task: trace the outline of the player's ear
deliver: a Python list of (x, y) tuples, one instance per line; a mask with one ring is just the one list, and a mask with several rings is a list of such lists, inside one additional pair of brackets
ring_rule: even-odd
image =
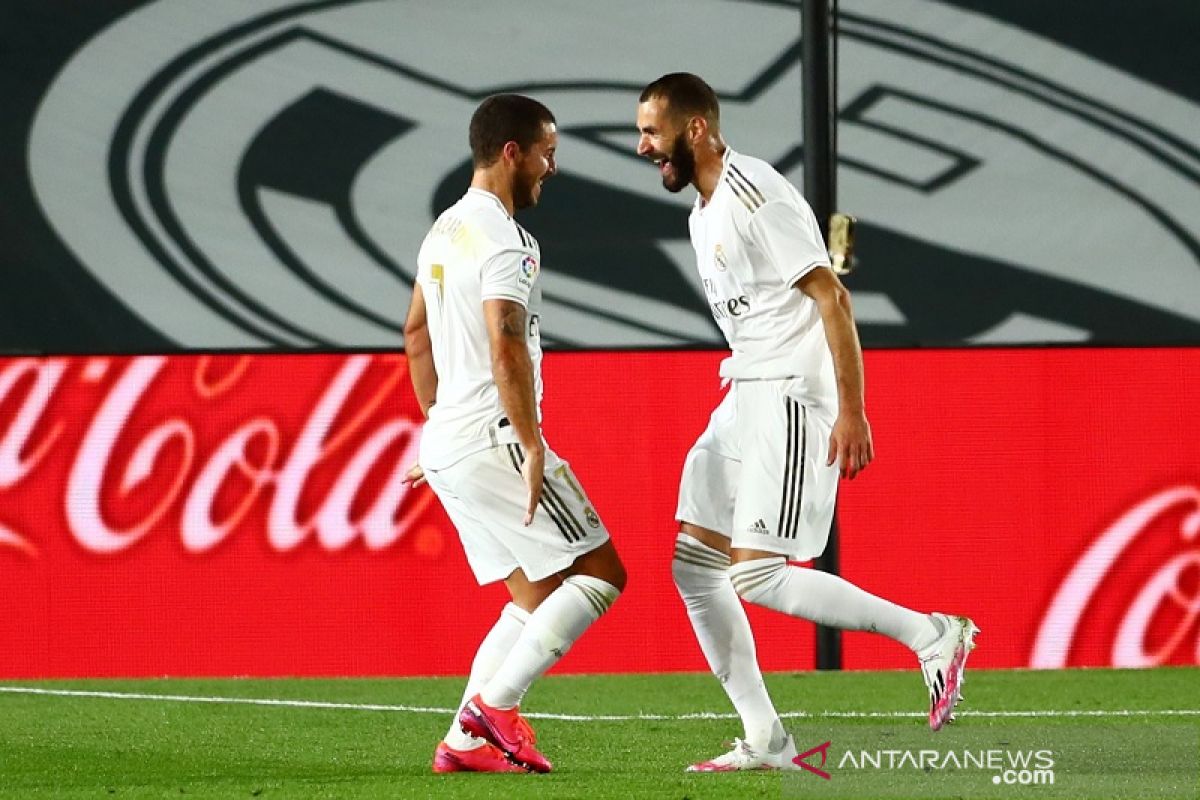
[(708, 133), (708, 122), (703, 116), (697, 115), (692, 117), (688, 122), (688, 135), (693, 145), (697, 144), (704, 140)]
[(515, 163), (523, 154), (520, 145), (514, 140), (510, 140), (504, 144), (501, 153), (503, 159)]

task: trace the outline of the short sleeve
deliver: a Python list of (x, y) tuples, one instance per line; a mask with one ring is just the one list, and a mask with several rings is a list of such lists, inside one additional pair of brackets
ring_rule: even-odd
[(814, 215), (807, 203), (795, 204), (779, 200), (767, 203), (754, 212), (750, 219), (749, 229), (752, 241), (766, 256), (785, 285), (791, 287), (801, 278), (817, 266), (830, 266), (829, 256)]
[(515, 301), (527, 307), (532, 290), (537, 278), (540, 267), (537, 256), (528, 250), (518, 249), (501, 250), (483, 263), (481, 270), (481, 289), (482, 299), (499, 299)]

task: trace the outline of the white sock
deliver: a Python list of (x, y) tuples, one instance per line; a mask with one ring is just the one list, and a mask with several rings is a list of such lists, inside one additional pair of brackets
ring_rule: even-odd
[(869, 593), (837, 576), (817, 570), (788, 565), (784, 557), (743, 561), (730, 568), (731, 581), (738, 594), (749, 602), (825, 625), (850, 630), (861, 630), (881, 633), (904, 644), (915, 651), (925, 648), (941, 634), (930, 616), (900, 606)]
[[(497, 621), (481, 643), (475, 655), (459, 709), (491, 679), (519, 637), (530, 615), (527, 611), (510, 602), (503, 608)], [(457, 711), (449, 730), (443, 740), (457, 750), (473, 749), (484, 744), (485, 740), (464, 733), (458, 723)]]
[(565, 579), (562, 585), (548, 596), (529, 617), (521, 634), (493, 677), (485, 684), (480, 693), (484, 703), (495, 708), (506, 709), (517, 707), (533, 681), (561, 658), (584, 631), (611, 606), (619, 594), (618, 589), (604, 580), (586, 575), (572, 575)]
[(717, 677), (743, 722), (746, 742), (757, 750), (779, 750), (786, 735), (778, 715), (768, 694), (757, 662), (755, 642), (745, 611), (730, 581), (728, 556), (681, 531), (677, 537), (672, 569), (675, 583), (684, 602), (697, 639), (713, 673)]

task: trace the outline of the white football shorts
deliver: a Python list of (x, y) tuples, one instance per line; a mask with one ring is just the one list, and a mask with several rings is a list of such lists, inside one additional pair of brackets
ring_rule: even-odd
[(790, 380), (733, 381), (726, 395), (710, 417), (709, 424), (688, 453), (682, 474), (676, 518), (720, 533), (730, 537), (732, 547), (771, 551), (802, 562), (821, 554), (826, 546), (835, 508), (838, 474), (837, 465), (826, 466), (832, 424), (827, 414), (802, 405), (790, 392), (796, 381)]
[(472, 571), (480, 585), (505, 579), (519, 566), (530, 581), (540, 580), (567, 568), (580, 556), (599, 547), (611, 537), (567, 464), (547, 446), (543, 495), (529, 527), (523, 525), (528, 492), (519, 469), (523, 459), (518, 444), (501, 444), (470, 455), (441, 470), (426, 470), (426, 478), (456, 528)]

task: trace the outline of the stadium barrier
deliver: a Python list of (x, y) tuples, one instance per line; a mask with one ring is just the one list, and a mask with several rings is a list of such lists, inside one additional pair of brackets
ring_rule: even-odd
[[(451, 527), (428, 489), (410, 490), (401, 479), (416, 455), (421, 427), (402, 355), (310, 355), (0, 358), (0, 673), (4, 677), (199, 675), (461, 675), (504, 600), (503, 588), (475, 586)], [(1022, 349), (867, 352), (868, 403), (878, 458), (860, 478), (841, 486), (842, 572), (865, 588), (915, 608), (970, 613), (983, 629), (975, 667), (1135, 666), (1198, 662), (1200, 503), (1200, 349)], [(670, 579), (674, 501), (682, 458), (720, 396), (715, 352), (549, 353), (543, 409), (547, 439), (572, 465), (618, 544), (631, 576), (627, 594), (558, 666), (563, 673), (706, 669)], [(814, 628), (780, 615), (751, 609), (764, 670), (811, 669)], [(845, 638), (845, 666), (852, 669), (909, 667), (912, 656), (899, 645), (861, 632)]]

